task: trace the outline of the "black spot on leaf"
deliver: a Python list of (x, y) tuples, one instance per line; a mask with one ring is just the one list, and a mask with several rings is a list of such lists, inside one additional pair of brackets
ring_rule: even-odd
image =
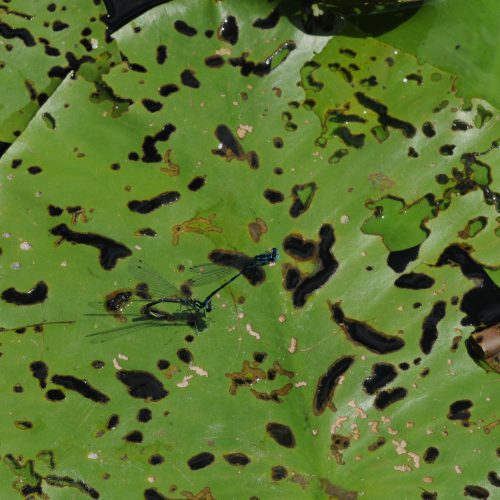
[(107, 422), (106, 427), (108, 430), (112, 430), (116, 428), (119, 424), (119, 416), (116, 414), (112, 414), (114, 415), (111, 415)]
[(182, 84), (188, 87), (196, 89), (200, 87), (200, 83), (198, 79), (196, 78), (195, 73), (194, 71), (187, 69), (182, 72), (180, 76)]
[(224, 458), (229, 464), (237, 466), (244, 466), (250, 463), (250, 458), (246, 455), (242, 453), (231, 453), (223, 455)]
[(485, 499), (489, 498), (490, 494), (488, 490), (480, 486), (476, 485), (467, 485), (464, 487), (464, 491), (463, 495), (466, 496), (477, 499)]
[(435, 447), (431, 446), (426, 449), (424, 453), (423, 458), (426, 463), (431, 464), (435, 462), (439, 455), (439, 450)]
[[(83, 64), (88, 63), (93, 63), (96, 61), (93, 57), (85, 55), (78, 59), (73, 53), (69, 51), (65, 53), (65, 57), (70, 70), (74, 71), (74, 75), (78, 74), (80, 68)], [(69, 72), (67, 69), (65, 73)], [(76, 78), (76, 76), (73, 77)]]
[(73, 390), (85, 398), (89, 399), (97, 403), (105, 403), (109, 402), (110, 398), (90, 385), (86, 380), (79, 379), (71, 375), (55, 375), (50, 379), (55, 385), (60, 385), (69, 390)]
[(448, 183), (450, 179), (449, 178), (446, 174), (437, 174), (435, 177), (437, 183), (441, 185), (444, 185)]
[(243, 148), (239, 142), (228, 127), (224, 125), (218, 125), (215, 131), (215, 135), (222, 145), (222, 149), (220, 151), (228, 158), (235, 157), (238, 159), (244, 159), (244, 152)]
[(149, 99), (143, 99), (142, 102), (143, 106), (150, 112), (153, 113), (158, 111), (162, 109), (163, 105), (162, 103)]
[(199, 470), (204, 468), (210, 465), (215, 461), (215, 457), (212, 453), (208, 452), (202, 452), (192, 457), (187, 461), (188, 465), (191, 470)]
[(375, 399), (374, 404), (377, 409), (382, 410), (386, 408), (390, 405), (396, 402), (405, 398), (407, 394), (407, 390), (402, 387), (398, 387), (386, 390), (379, 392)]
[(390, 364), (386, 363), (375, 363), (372, 368), (372, 374), (367, 378), (363, 382), (363, 386), (367, 393), (371, 395), (386, 385), (392, 382), (397, 376), (397, 372), (394, 366)]
[(197, 34), (197, 30), (193, 27), (189, 25), (185, 22), (181, 20), (178, 20), (174, 22), (174, 28), (180, 33), (186, 36), (191, 37), (195, 36)]
[(156, 134), (154, 136), (148, 135), (145, 136), (142, 147), (143, 153), (142, 160), (147, 163), (157, 163), (162, 161), (162, 156), (158, 152), (156, 148), (156, 143), (160, 141), (164, 142), (168, 141), (171, 135), (176, 129), (175, 125), (168, 123)]
[(284, 145), (283, 139), (280, 137), (274, 137), (273, 140), (273, 146), (279, 149), (281, 149)]
[(469, 419), (471, 415), (469, 410), (473, 405), (472, 401), (468, 400), (458, 400), (450, 405), (448, 415), (447, 413), (447, 418), (451, 420), (460, 420), (465, 421)]
[(380, 435), (374, 443), (368, 446), (368, 451), (375, 451), (381, 447), (386, 444), (386, 439)]
[(15, 421), (14, 425), (20, 430), (29, 430), (33, 428), (33, 423), (29, 421)]
[(280, 465), (276, 466), (273, 466), (271, 470), (271, 477), (273, 481), (279, 481), (286, 478), (288, 476), (288, 472), (286, 468)]
[(188, 185), (188, 189), (189, 189), (194, 192), (195, 192), (202, 188), (205, 184), (206, 180), (206, 176), (198, 176), (194, 178), (193, 178), (189, 184)]
[(285, 238), (283, 243), (283, 247), (286, 253), (292, 257), (297, 260), (308, 260), (313, 257), (316, 247), (315, 241), (310, 240), (306, 240), (299, 234), (291, 234)]
[(453, 155), (454, 151), (454, 150), (456, 146), (451, 144), (444, 144), (446, 145), (441, 146), (439, 150), (440, 154), (444, 156), (449, 156)]
[(423, 79), (422, 75), (414, 73), (412, 73), (405, 76), (406, 80), (410, 81), (414, 81), (419, 85), (421, 85), (423, 83)]
[(292, 431), (289, 426), (275, 422), (271, 422), (266, 425), (266, 430), (269, 435), (280, 445), (287, 448), (294, 448), (296, 443), (295, 438)]
[(284, 194), (279, 191), (271, 189), (266, 189), (263, 194), (267, 201), (268, 201), (272, 204), (274, 204), (279, 203), (284, 201)]
[(426, 121), (422, 126), (422, 131), (426, 137), (430, 138), (435, 136), (436, 135), (436, 131), (434, 125), (430, 122)]
[(345, 145), (359, 149), (364, 146), (365, 138), (366, 137), (364, 133), (359, 134), (353, 134), (348, 127), (344, 126), (340, 126), (334, 130), (333, 134), (338, 137), (343, 141)]
[(156, 60), (158, 64), (163, 65), (167, 58), (167, 47), (164, 45), (160, 45), (157, 47), (156, 54)]
[(61, 390), (57, 389), (51, 389), (46, 392), (46, 398), (50, 401), (61, 401), (65, 399), (65, 395)]
[(293, 267), (289, 267), (286, 272), (285, 283), (285, 289), (287, 290), (291, 290), (295, 289), (300, 282), (301, 280), (301, 275), (299, 270)]
[(188, 364), (192, 362), (193, 360), (193, 356), (191, 352), (187, 349), (186, 348), (182, 348), (177, 351), (177, 356), (179, 359), (181, 361)]
[(355, 97), (361, 105), (374, 112), (378, 115), (378, 121), (382, 126), (395, 128), (401, 130), (404, 136), (408, 138), (414, 137), (416, 133), (416, 128), (411, 123), (392, 117), (388, 113), (388, 107), (360, 92), (356, 92)]
[(144, 236), (153, 237), (157, 236), (157, 232), (154, 229), (145, 227), (147, 228), (142, 228), (137, 230), (135, 234), (139, 235), (140, 236)]
[(143, 408), (138, 411), (137, 416), (137, 420), (140, 422), (145, 423), (149, 422), (152, 418), (152, 413), (150, 409), (146, 408)]
[(321, 287), (334, 275), (338, 267), (338, 263), (331, 251), (335, 241), (334, 229), (331, 225), (325, 224), (320, 229), (319, 233), (318, 256), (321, 266), (317, 272), (304, 278), (294, 291), (293, 296), (293, 302), (295, 307), (302, 307), (304, 306), (308, 296)]
[(353, 319), (345, 317), (339, 303), (329, 303), (331, 310), (333, 319), (343, 330), (347, 335), (350, 340), (378, 354), (387, 354), (401, 349), (405, 344), (401, 338), (394, 336), (390, 336), (384, 333), (377, 331), (366, 323)]
[(127, 386), (130, 395), (135, 398), (157, 401), (162, 399), (168, 395), (168, 391), (165, 390), (162, 383), (153, 375), (145, 371), (133, 370), (119, 370), (116, 374), (117, 379)]
[(421, 494), (421, 496), (422, 500), (437, 500), (438, 498), (437, 492), (423, 491)]
[(461, 269), (462, 274), (469, 279), (481, 284), (465, 293), (460, 304), (460, 309), (466, 313), (466, 317), (461, 321), (462, 325), (487, 326), (491, 326), (500, 322), (500, 289), (490, 277), (483, 266), (470, 257), (469, 253), (472, 249), (465, 245), (458, 245), (454, 244), (446, 248), (439, 257), (436, 266), (440, 267), (444, 265), (457, 266)]
[(27, 170), (29, 174), (34, 175), (36, 175), (42, 172), (42, 168), (38, 166), (29, 166)]
[(204, 59), (205, 65), (211, 68), (218, 68), (222, 67), (225, 63), (225, 61), (223, 57), (219, 55), (213, 55), (208, 57)]
[(296, 43), (290, 40), (284, 43), (270, 56), (263, 61), (255, 62), (248, 59), (248, 53), (244, 53), (239, 57), (235, 57), (228, 59), (231, 66), (240, 68), (240, 72), (242, 76), (248, 76), (252, 74), (261, 77), (267, 76), (270, 72), (284, 62), (292, 51), (296, 49)]
[(446, 302), (442, 301), (439, 301), (434, 304), (430, 313), (424, 320), (422, 328), (422, 335), (420, 341), (420, 345), (421, 349), (424, 354), (429, 354), (438, 336), (437, 325), (444, 317), (446, 313)]
[(265, 30), (274, 28), (278, 23), (281, 16), (278, 8), (274, 8), (266, 18), (259, 18), (254, 21), (252, 25), (254, 27)]
[(53, 31), (57, 32), (68, 28), (69, 26), (68, 24), (58, 20), (57, 20), (53, 22), (52, 27)]
[(132, 252), (126, 246), (111, 239), (94, 233), (80, 233), (72, 230), (65, 224), (61, 224), (51, 229), (50, 233), (61, 238), (58, 243), (65, 240), (73, 244), (81, 244), (96, 247), (100, 252), (99, 260), (101, 265), (106, 271), (114, 268), (118, 260), (132, 255)]
[(4, 22), (0, 22), (0, 36), (4, 38), (9, 39), (17, 38), (21, 40), (26, 47), (31, 47), (36, 45), (35, 39), (32, 35), (27, 29), (23, 28), (13, 28)]
[(124, 440), (133, 443), (138, 443), (136, 444), (142, 443), (143, 439), (143, 433), (137, 430), (134, 430), (129, 433), (123, 437)]
[(153, 454), (148, 458), (148, 462), (152, 465), (159, 465), (163, 463), (164, 463), (165, 459), (162, 455), (158, 454)]
[(317, 188), (317, 184), (314, 182), (300, 185), (295, 185), (292, 189), (292, 197), (293, 201), (289, 212), (292, 217), (296, 218), (304, 214), (310, 207), (314, 198)]
[(170, 367), (170, 363), (168, 360), (160, 359), (159, 361), (158, 359), (157, 365), (158, 369), (163, 370), (165, 370), (169, 368)]
[(333, 152), (333, 154), (328, 158), (328, 162), (331, 163), (335, 164), (341, 161), (342, 159), (343, 158), (349, 154), (349, 152), (346, 148), (342, 148)]
[(48, 366), (42, 361), (33, 361), (30, 365), (30, 369), (34, 378), (36, 378), (39, 382), (40, 387), (43, 389), (47, 386), (46, 382), (48, 375)]
[(394, 285), (399, 288), (416, 290), (425, 289), (431, 288), (435, 282), (433, 278), (427, 275), (422, 273), (418, 273), (410, 272), (410, 273), (402, 275), (395, 280)]
[(128, 203), (128, 207), (131, 211), (136, 212), (142, 214), (147, 214), (165, 205), (171, 204), (177, 202), (180, 198), (180, 193), (175, 191), (171, 191), (167, 192), (161, 193), (160, 194), (150, 199), (142, 200), (133, 200)]
[(413, 147), (409, 147), (408, 150), (408, 154), (407, 152), (408, 157), (414, 158), (418, 158), (419, 156), (418, 152)]
[(239, 28), (237, 24), (236, 18), (233, 16), (227, 16), (222, 22), (219, 28), (218, 32), (218, 36), (220, 40), (225, 41), (233, 45), (237, 44), (239, 33)]
[(175, 84), (168, 84), (161, 86), (159, 90), (160, 95), (164, 97), (167, 97), (172, 94), (179, 91), (179, 87)]
[(460, 120), (456, 119), (457, 120), (453, 120), (451, 129), (454, 131), (465, 131), (471, 128), (474, 128), (469, 124)]
[(371, 75), (370, 77), (361, 79), (360, 82), (361, 85), (365, 87), (374, 87), (378, 85), (378, 83), (377, 79), (375, 75)]
[(48, 298), (48, 287), (46, 283), (42, 281), (40, 281), (31, 289), (27, 292), (20, 292), (12, 287), (6, 289), (2, 292), (1, 297), (5, 302), (18, 305), (32, 305), (42, 303)]
[(491, 484), (496, 487), (500, 487), (500, 478), (498, 474), (494, 471), (489, 471), (487, 475), (487, 478), (490, 483)]
[(168, 500), (168, 498), (160, 493), (158, 492), (156, 488), (149, 488), (145, 490), (144, 491), (144, 500)]
[(327, 407), (331, 408), (334, 412), (336, 409), (332, 401), (333, 395), (340, 378), (350, 367), (354, 361), (354, 357), (346, 356), (337, 360), (329, 366), (323, 375), (319, 379), (316, 387), (313, 405), (313, 411), (316, 416), (321, 415)]
[(443, 100), (433, 109), (433, 113), (438, 113), (443, 110), (449, 105), (449, 101), (447, 100)]
[(413, 247), (402, 250), (394, 251), (390, 252), (387, 259), (387, 263), (391, 269), (398, 273), (400, 273), (404, 271), (409, 263), (417, 259), (420, 248), (420, 245), (418, 245)]

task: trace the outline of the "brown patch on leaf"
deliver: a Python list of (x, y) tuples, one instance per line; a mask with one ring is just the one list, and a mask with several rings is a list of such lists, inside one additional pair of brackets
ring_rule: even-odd
[(185, 496), (186, 500), (216, 500), (216, 498), (212, 493), (209, 487), (205, 487), (197, 493), (192, 493), (187, 491), (183, 491), (181, 494)]
[(217, 214), (212, 214), (207, 217), (196, 217), (183, 222), (172, 227), (172, 242), (173, 246), (177, 246), (182, 233), (193, 233), (202, 234), (212, 232), (222, 233), (224, 228), (214, 225), (213, 221)]
[(322, 478), (321, 477), (320, 482), (322, 488), (328, 496), (329, 499), (346, 500), (357, 500), (358, 496), (357, 492), (347, 490), (330, 482), (328, 479)]
[[(273, 381), (277, 375), (293, 378), (295, 373), (282, 367), (278, 361), (274, 361), (271, 368), (266, 371), (260, 368), (261, 362), (265, 361), (265, 356), (262, 356), (261, 353), (255, 353), (253, 363), (247, 360), (243, 361), (241, 372), (226, 373), (225, 376), (231, 379), (232, 382), (228, 392), (232, 395), (236, 395), (237, 391), (240, 386), (250, 386), (257, 383), (261, 380)], [(281, 397), (287, 395), (293, 388), (293, 384), (287, 383), (282, 388), (274, 389), (269, 392), (258, 391), (254, 389), (250, 389), (251, 393), (258, 399), (265, 401), (273, 401), (279, 403), (283, 402)]]
[(273, 390), (269, 393), (256, 391), (255, 389), (250, 389), (250, 392), (255, 395), (258, 399), (266, 401), (273, 401), (281, 404), (284, 400), (279, 397), (281, 396), (285, 396), (293, 389), (293, 384), (289, 383), (282, 387), (283, 388)]
[(171, 159), (171, 157), (172, 149), (167, 149), (163, 157), (163, 162), (167, 165), (165, 166), (160, 168), (160, 171), (165, 173), (170, 176), (178, 176), (180, 173), (180, 169), (179, 165), (174, 163)]
[(264, 220), (259, 218), (255, 218), (257, 219), (253, 222), (248, 223), (248, 230), (251, 238), (255, 243), (259, 242), (262, 235), (268, 232), (268, 227)]
[(396, 182), (380, 172), (376, 172), (368, 175), (368, 180), (370, 184), (373, 188), (378, 189), (383, 192), (390, 189), (395, 186)]

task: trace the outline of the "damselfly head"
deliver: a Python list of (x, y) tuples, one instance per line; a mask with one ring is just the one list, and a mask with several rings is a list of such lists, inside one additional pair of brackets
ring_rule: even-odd
[(272, 248), (270, 258), (270, 262), (274, 263), (275, 262), (279, 259), (279, 253), (277, 248)]
[(266, 258), (264, 262), (262, 263), (270, 265), (271, 267), (274, 266), (276, 262), (279, 258), (279, 253), (277, 248), (272, 248), (270, 252), (268, 252), (265, 254), (263, 254)]
[(253, 258), (249, 264), (248, 267), (268, 265), (269, 264), (273, 264), (279, 257), (277, 248), (272, 248), (271, 252), (266, 252), (258, 255)]

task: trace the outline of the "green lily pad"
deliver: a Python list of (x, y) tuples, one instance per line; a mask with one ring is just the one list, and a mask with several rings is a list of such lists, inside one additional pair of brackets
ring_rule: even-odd
[[(156, 7), (114, 33), (112, 43), (120, 58), (107, 66), (89, 63), (89, 75), (66, 76), (2, 157), (2, 384), (8, 393), (0, 431), (1, 476), (3, 496), (36, 495), (105, 498), (387, 498), (493, 496), (498, 479), (492, 465), (496, 455), (495, 376), (473, 362), (464, 343), (472, 332), (495, 322), (499, 278), (496, 228), (498, 184), (492, 166), (498, 157), (497, 109), (483, 98), (467, 103), (456, 94), (455, 76), (375, 39), (307, 35), (266, 2), (175, 2)], [(165, 280), (201, 300), (221, 283), (190, 287), (191, 267), (206, 263), (233, 264), (236, 274), (251, 257), (275, 247), (281, 252), (278, 262), (234, 280), (214, 297), (203, 328), (188, 320), (181, 304), (164, 304), (172, 319), (155, 320), (140, 312), (145, 302), (133, 301), (128, 309), (107, 311), (104, 305), (146, 296), (129, 265), (139, 258), (159, 272), (148, 281), (151, 292)]]

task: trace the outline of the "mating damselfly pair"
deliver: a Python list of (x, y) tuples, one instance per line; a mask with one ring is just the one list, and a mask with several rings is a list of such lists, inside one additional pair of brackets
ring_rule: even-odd
[[(134, 292), (129, 290), (120, 291), (110, 296), (104, 303), (99, 303), (101, 307), (122, 320), (126, 320), (124, 311), (131, 303), (143, 303), (139, 314), (136, 314), (128, 325), (87, 335), (94, 338), (91, 342), (98, 343), (110, 340), (124, 331), (142, 327), (187, 325), (203, 331), (206, 327), (206, 314), (212, 310), (212, 300), (215, 295), (242, 275), (248, 277), (259, 270), (263, 266), (274, 263), (279, 257), (277, 248), (273, 248), (271, 251), (262, 253), (251, 258), (239, 256), (230, 256), (229, 261), (216, 264), (210, 264), (195, 266), (190, 269), (193, 275), (180, 290), (163, 277), (152, 267), (138, 258), (129, 264), (129, 272), (138, 282)], [(190, 288), (206, 285), (214, 281), (224, 281), (218, 287), (207, 295), (203, 300), (186, 295), (186, 291), (190, 293)], [(174, 312), (159, 308), (163, 305), (178, 304), (178, 309)], [(226, 279), (236, 269), (240, 269), (237, 273)], [(139, 298), (133, 298), (135, 294)]]

